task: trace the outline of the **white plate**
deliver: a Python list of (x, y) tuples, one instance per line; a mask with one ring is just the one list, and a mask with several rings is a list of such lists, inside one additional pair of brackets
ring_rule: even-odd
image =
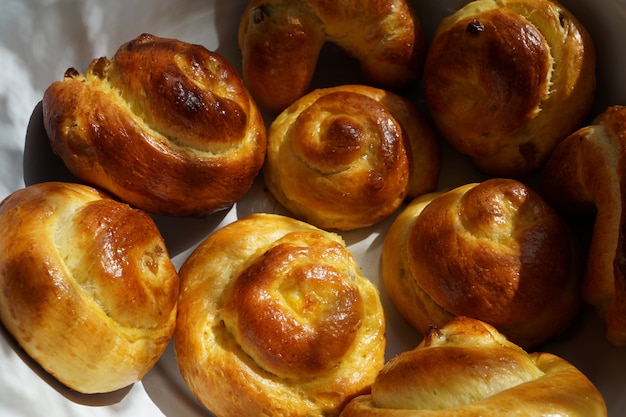
[[(73, 66), (82, 71), (93, 57), (112, 56), (118, 46), (144, 32), (201, 44), (220, 53), (238, 67), (240, 58), (236, 40), (237, 25), (246, 1), (191, 0), (172, 2), (164, 0), (130, 0), (123, 2), (101, 2), (97, 0), (0, 0), (0, 199), (31, 182), (55, 179), (70, 179), (62, 164), (51, 155), (41, 123), (40, 101), (44, 90), (53, 81), (61, 79), (66, 68)], [(0, 416), (86, 417), (91, 416), (198, 416), (210, 414), (195, 401), (178, 373), (171, 346), (153, 370), (139, 383), (111, 394), (85, 396), (68, 391), (28, 358), (2, 327), (0, 342)], [(584, 23), (595, 39), (598, 55), (598, 92), (594, 114), (613, 104), (626, 104), (626, 55), (623, 51), (626, 40), (626, 0), (562, 0), (564, 4)], [(626, 349), (616, 349), (606, 342), (603, 326), (591, 312), (587, 311), (578, 330), (569, 338), (543, 347), (570, 361), (586, 374), (605, 396), (610, 416), (626, 416)], [(195, 246), (212, 231), (253, 211), (277, 211), (277, 205), (258, 182), (251, 192), (229, 211), (203, 220), (156, 218), (176, 264), (180, 265)], [(378, 226), (345, 234), (345, 238), (367, 276), (377, 283), (380, 248), (389, 219)], [(402, 320), (382, 290), (381, 295), (388, 317), (388, 358), (419, 343), (418, 334)], [(471, 169), (465, 158), (447, 150), (439, 188), (447, 188), (483, 178)], [(427, 32), (431, 33), (443, 17), (458, 8), (464, 1), (418, 1), (417, 8)], [(336, 49), (328, 48), (324, 53), (327, 70), (317, 79), (333, 83), (350, 82), (349, 61), (342, 67), (329, 66), (343, 57)]]

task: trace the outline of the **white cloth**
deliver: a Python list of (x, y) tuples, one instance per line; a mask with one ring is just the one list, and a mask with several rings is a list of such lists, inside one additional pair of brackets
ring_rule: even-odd
[[(41, 122), (40, 102), (45, 88), (54, 81), (60, 80), (68, 66), (83, 70), (93, 58), (112, 55), (119, 45), (145, 32), (201, 44), (220, 53), (238, 68), (240, 57), (237, 47), (237, 27), (241, 13), (248, 1), (196, 0), (130, 0), (115, 2), (91, 0), (0, 0), (0, 199), (34, 181), (63, 178), (62, 165), (50, 154)], [(0, 326), (0, 415), (37, 417), (142, 416), (200, 416), (208, 414), (195, 400), (182, 381), (170, 346), (157, 366), (139, 383), (115, 393), (101, 395), (85, 396), (68, 391), (40, 368), (22, 351), (4, 329)], [(562, 0), (583, 21), (594, 37), (598, 48), (599, 78), (599, 100), (596, 111), (609, 104), (626, 104), (626, 56), (623, 52), (626, 39), (626, 0)], [(588, 315), (579, 334), (571, 341), (549, 345), (552, 351), (568, 359), (586, 373), (605, 395), (611, 416), (626, 415), (626, 351), (612, 348), (604, 341), (602, 327), (593, 315)], [(267, 199), (260, 184), (231, 210), (207, 220), (156, 218), (178, 266), (185, 257), (208, 233), (252, 211), (272, 211), (276, 208)], [(390, 219), (378, 227), (346, 234), (345, 238), (367, 276), (380, 286), (378, 268), (384, 228), (389, 225)], [(388, 318), (388, 357), (413, 347), (419, 341), (413, 330), (403, 321), (382, 291), (382, 296)], [(432, 33), (440, 19), (465, 2), (461, 0), (415, 1), (427, 32)], [(457, 182), (460, 159), (447, 159), (444, 164), (441, 184), (449, 188)]]

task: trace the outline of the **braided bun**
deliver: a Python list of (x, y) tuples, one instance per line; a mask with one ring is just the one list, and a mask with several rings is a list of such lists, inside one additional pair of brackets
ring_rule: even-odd
[(508, 179), (492, 179), (479, 183), (468, 184), (443, 193), (430, 194), (417, 198), (404, 209), (391, 225), (383, 244), (381, 274), (390, 298), (406, 319), (422, 333), (431, 325), (440, 326), (460, 315), (473, 317), (494, 325), (513, 342), (526, 348), (536, 345), (557, 335), (567, 328), (581, 305), (579, 290), (581, 265), (579, 245), (572, 232), (561, 217), (536, 193), (520, 182)]
[(43, 100), (44, 125), (54, 150), (77, 178), (104, 189), (136, 207), (158, 214), (181, 216), (200, 216), (229, 207), (249, 190), (264, 161), (266, 142), (265, 126), (260, 114), (235, 69), (220, 56), (200, 46), (144, 34), (120, 47), (112, 59), (102, 58), (94, 60), (82, 75), (70, 68), (63, 81), (55, 82), (46, 90)]
[(13, 193), (0, 204), (0, 319), (22, 348), (47, 371), (68, 387), (82, 393), (96, 393), (111, 392), (138, 381), (153, 367), (165, 349), (174, 331), (178, 290), (178, 277), (157, 227), (147, 214), (112, 199), (93, 188), (77, 184), (49, 182), (29, 186)]
[(431, 328), (421, 343), (413, 350), (404, 352), (389, 361), (377, 377), (372, 387), (371, 395), (360, 396), (350, 402), (342, 413), (340, 417), (489, 417), (514, 416), (518, 417), (553, 416), (582, 417), (607, 417), (607, 408), (602, 395), (586, 376), (565, 360), (550, 353), (528, 353), (509, 341), (493, 327), (483, 322), (465, 317), (458, 317), (440, 328)]
[(437, 30), (426, 58), (424, 70), (424, 87), (425, 99), (436, 125), (444, 138), (460, 151), (470, 156), (477, 168), (493, 176), (516, 177), (535, 171), (544, 163), (556, 145), (580, 126), (591, 108), (595, 86), (595, 52), (593, 43), (587, 31), (575, 17), (555, 0), (478, 0), (471, 2), (444, 20)]

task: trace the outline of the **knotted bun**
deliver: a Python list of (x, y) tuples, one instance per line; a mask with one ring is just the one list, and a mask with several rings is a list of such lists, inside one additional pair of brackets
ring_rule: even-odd
[(178, 276), (157, 227), (147, 214), (111, 199), (93, 188), (76, 184), (51, 182), (29, 186), (8, 196), (0, 205), (0, 314), (1, 321), (23, 349), (47, 371), (68, 387), (82, 393), (98, 393), (114, 391), (140, 380), (154, 365), (165, 349), (174, 331), (178, 290)]
[(430, 125), (414, 105), (406, 99), (381, 89), (360, 85), (345, 85), (336, 87), (315, 90), (296, 101), (279, 115), (270, 126), (264, 177), (268, 188), (280, 203), (296, 216), (320, 228), (348, 230), (369, 226), (389, 217), (405, 200), (436, 189), (440, 167), (440, 153), (439, 144)]
[(607, 325), (607, 336), (610, 342), (619, 346), (626, 346), (626, 289), (624, 271), (624, 246), (625, 199), (624, 182), (626, 178), (626, 106), (613, 106), (608, 108), (589, 125), (578, 130), (560, 144), (550, 157), (543, 173), (543, 192), (547, 199), (559, 208), (572, 212), (586, 212), (596, 216), (587, 257), (582, 289), (583, 298), (595, 307), (597, 312)]
[(562, 218), (536, 193), (520, 182), (508, 179), (492, 179), (479, 183), (466, 184), (444, 193), (430, 194), (417, 198), (406, 207), (394, 221), (385, 238), (382, 251), (382, 279), (391, 299), (403, 316), (422, 333), (431, 325), (441, 326), (459, 315), (470, 316), (492, 324), (515, 343), (525, 347), (534, 346), (557, 335), (567, 328), (580, 306), (579, 285), (581, 268), (578, 243)]
[(54, 82), (45, 92), (43, 100), (44, 125), (54, 150), (76, 177), (106, 190), (134, 206), (158, 214), (182, 216), (201, 216), (230, 206), (249, 190), (264, 161), (266, 142), (265, 125), (257, 108), (236, 71), (223, 57), (200, 46), (144, 34), (120, 47), (112, 59), (96, 58), (82, 75), (73, 69), (68, 70), (63, 81)]
[(258, 414), (300, 416), (333, 416), (351, 398), (366, 391), (384, 362), (385, 324), (383, 312), (376, 288), (364, 277), (340, 237), (291, 218), (270, 214), (254, 214), (224, 227), (207, 238), (184, 263), (180, 270), (181, 290), (174, 348), (182, 376), (199, 401), (216, 415), (237, 417)]
[(433, 417), (444, 416), (467, 417), (514, 416), (524, 417), (547, 416), (588, 417), (607, 417), (606, 403), (601, 394), (582, 372), (563, 359), (550, 353), (528, 353), (509, 341), (493, 327), (481, 321), (464, 317), (459, 317), (440, 328), (431, 328), (423, 340), (415, 349), (402, 353), (389, 361), (377, 377), (372, 387), (371, 394), (357, 397), (349, 403), (340, 417)]
[(441, 134), (457, 149), (470, 156), (479, 169), (494, 176), (519, 176), (536, 170), (544, 163), (555, 146), (583, 123), (592, 105), (595, 88), (595, 51), (590, 35), (576, 18), (556, 1), (544, 0), (480, 0), (471, 2), (444, 20), (436, 31), (425, 61), (424, 72), (424, 90), (426, 103)]
[(425, 49), (425, 39), (419, 19), (407, 2), (403, 0), (369, 0), (358, 2), (341, 0), (332, 2), (316, 0), (299, 1), (281, 0), (251, 0), (243, 14), (239, 28), (239, 44), (242, 54), (243, 77), (260, 106), (272, 112), (278, 113), (307, 92), (317, 65), (318, 57), (323, 46), (327, 41), (336, 44), (359, 61), (365, 82), (381, 88), (392, 89), (406, 85), (420, 75)]

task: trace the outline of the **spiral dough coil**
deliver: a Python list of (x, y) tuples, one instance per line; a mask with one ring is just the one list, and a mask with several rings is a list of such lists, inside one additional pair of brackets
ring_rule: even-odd
[(270, 126), (266, 164), (263, 169), (267, 186), (279, 202), (297, 217), (324, 229), (349, 230), (369, 226), (388, 217), (408, 198), (434, 190), (437, 184), (440, 167), (440, 153), (439, 144), (431, 127), (415, 106), (406, 99), (384, 90), (361, 85), (344, 85), (314, 91), (299, 99), (280, 114)]
[(385, 325), (383, 312), (376, 287), (362, 276), (355, 261), (338, 236), (290, 218), (272, 214), (253, 214), (219, 230), (205, 240), (184, 263), (180, 270), (181, 290), (174, 348), (182, 376), (199, 401), (218, 416), (236, 416), (249, 415), (332, 416), (351, 398), (366, 391), (384, 362)]

